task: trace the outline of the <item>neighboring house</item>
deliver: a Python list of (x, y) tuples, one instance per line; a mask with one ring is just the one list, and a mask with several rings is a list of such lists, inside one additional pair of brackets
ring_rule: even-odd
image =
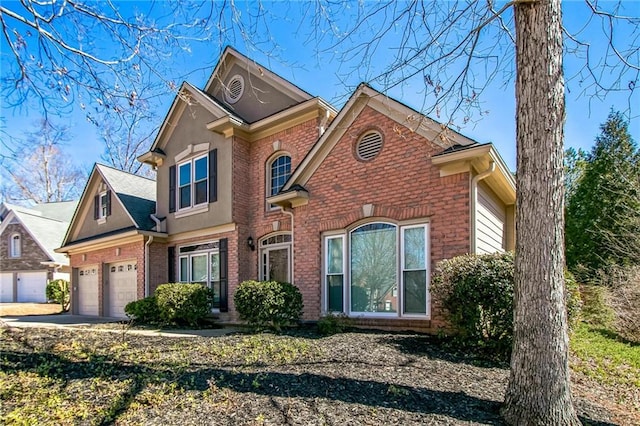
[(78, 201), (67, 202), (44, 203), (29, 207), (25, 207), (4, 203), (0, 207), (0, 302), (46, 302), (46, 286), (48, 281), (54, 279), (69, 279), (70, 268), (68, 259), (63, 255), (53, 252), (61, 243)]
[(155, 223), (152, 216), (155, 211), (156, 181), (114, 169), (97, 163), (91, 173), (61, 246), (56, 252), (66, 254), (70, 259), (72, 270), (72, 314), (115, 317), (125, 317), (124, 308), (127, 303), (145, 296), (146, 275), (144, 268), (147, 263), (149, 244), (153, 241)]
[[(138, 275), (138, 297), (149, 294), (162, 282), (199, 282), (214, 289), (216, 310), (223, 321), (238, 321), (232, 298), (239, 283), (249, 279), (291, 281), (301, 290), (304, 300), (304, 320), (316, 320), (329, 312), (342, 312), (365, 325), (432, 331), (443, 325), (442, 311), (430, 291), (430, 277), (437, 261), (470, 252), (481, 253), (514, 249), (515, 184), (511, 174), (492, 144), (479, 144), (362, 84), (339, 112), (320, 98), (315, 97), (228, 47), (203, 90), (183, 82), (151, 148), (138, 159), (157, 170), (156, 226), (137, 243), (148, 255), (149, 274)], [(93, 256), (97, 271), (113, 260)], [(72, 252), (71, 263), (75, 271), (85, 266)], [(87, 233), (85, 251), (97, 253)]]

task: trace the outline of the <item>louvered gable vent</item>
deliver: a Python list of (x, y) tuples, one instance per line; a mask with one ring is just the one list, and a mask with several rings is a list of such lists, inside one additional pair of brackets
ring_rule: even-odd
[(227, 101), (232, 104), (238, 101), (242, 95), (244, 90), (244, 81), (243, 77), (239, 75), (234, 75), (230, 80), (227, 86), (227, 90), (225, 92)]
[(369, 161), (377, 157), (381, 150), (382, 146), (382, 135), (376, 131), (371, 131), (363, 135), (358, 142), (356, 149), (359, 158), (364, 161)]

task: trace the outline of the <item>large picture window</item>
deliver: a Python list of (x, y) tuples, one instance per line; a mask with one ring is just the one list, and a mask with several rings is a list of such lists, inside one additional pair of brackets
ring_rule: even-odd
[(208, 203), (208, 158), (206, 155), (188, 161), (178, 166), (178, 209), (184, 209)]
[(342, 312), (355, 316), (401, 317), (412, 316), (424, 317), (429, 315), (428, 268), (429, 261), (428, 244), (428, 224), (400, 226), (390, 223), (376, 222), (362, 225), (347, 233), (325, 237), (325, 262), (324, 266), (325, 296), (325, 310), (331, 312)]

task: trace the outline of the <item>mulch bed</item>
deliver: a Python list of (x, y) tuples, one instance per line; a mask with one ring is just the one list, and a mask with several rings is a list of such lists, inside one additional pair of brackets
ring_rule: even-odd
[[(435, 338), (423, 335), (363, 332), (344, 333), (322, 338), (310, 331), (300, 330), (292, 335), (240, 334), (214, 338), (174, 338), (150, 337), (129, 333), (105, 333), (97, 330), (29, 329), (5, 329), (0, 332), (0, 421), (24, 417), (35, 409), (26, 407), (38, 397), (24, 379), (25, 372), (34, 372), (54, 386), (67, 410), (77, 413), (76, 417), (62, 418), (62, 414), (37, 412), (39, 424), (48, 424), (240, 425), (332, 425), (503, 424), (498, 413), (508, 379), (507, 366), (488, 362), (468, 354), (456, 354), (442, 347)], [(577, 394), (576, 403), (582, 422), (593, 425), (624, 424), (632, 418), (604, 406), (601, 399)]]

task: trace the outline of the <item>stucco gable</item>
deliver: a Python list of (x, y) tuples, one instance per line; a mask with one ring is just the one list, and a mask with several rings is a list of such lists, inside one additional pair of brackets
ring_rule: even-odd
[[(230, 47), (226, 47), (219, 61), (203, 90), (245, 121), (249, 123), (255, 122), (312, 98), (310, 94)], [(242, 96), (235, 100), (231, 100), (229, 94), (234, 81), (241, 90)], [(233, 80), (237, 76), (239, 80)]]
[[(155, 181), (105, 166), (96, 163), (88, 180), (63, 242), (62, 246), (68, 245), (78, 239), (86, 238), (88, 234), (98, 234), (119, 229), (133, 228), (144, 231), (151, 230), (155, 224), (150, 215), (155, 212), (156, 188)], [(107, 225), (99, 227), (94, 223), (94, 197), (104, 191), (111, 191), (112, 218), (107, 218)]]

